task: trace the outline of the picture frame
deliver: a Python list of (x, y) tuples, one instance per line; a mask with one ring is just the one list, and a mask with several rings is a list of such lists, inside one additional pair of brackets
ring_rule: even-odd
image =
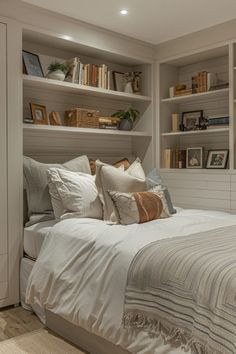
[(124, 92), (125, 82), (124, 78), (125, 74), (124, 72), (113, 71), (113, 73), (112, 71), (114, 88), (116, 91)]
[(46, 107), (47, 106), (31, 103), (30, 104), (31, 113), (34, 124), (47, 125), (49, 124), (47, 112)]
[(40, 60), (38, 55), (33, 53), (22, 50), (23, 64), (23, 72), (27, 74), (27, 75), (31, 75), (40, 77), (44, 77), (43, 71)]
[(191, 148), (187, 148), (186, 151), (186, 168), (196, 169), (200, 169), (203, 168), (203, 147), (193, 147)]
[(208, 153), (207, 159), (206, 168), (211, 169), (226, 169), (227, 164), (228, 160), (229, 150), (227, 149), (223, 149), (221, 150), (209, 150)]
[(192, 111), (182, 112), (182, 124), (183, 130), (188, 131), (194, 130), (198, 130), (200, 127), (201, 119), (203, 119), (203, 110), (194, 110), (196, 111)]
[(62, 124), (60, 113), (55, 111), (52, 111), (49, 116), (49, 119), (50, 125), (57, 126), (61, 126)]

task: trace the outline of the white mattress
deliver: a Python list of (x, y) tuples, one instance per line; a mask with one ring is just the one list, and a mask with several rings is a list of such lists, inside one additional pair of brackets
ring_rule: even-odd
[(24, 231), (24, 252), (30, 257), (34, 259), (37, 259), (39, 253), (43, 242), (45, 237), (53, 226), (55, 225), (56, 221), (54, 220), (47, 220), (49, 221), (40, 222), (25, 228)]

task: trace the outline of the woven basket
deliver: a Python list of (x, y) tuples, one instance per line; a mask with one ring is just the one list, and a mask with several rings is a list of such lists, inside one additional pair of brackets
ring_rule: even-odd
[(65, 116), (64, 118), (66, 126), (78, 127), (89, 128), (99, 128), (99, 111), (95, 110), (92, 110), (77, 108), (65, 112)]

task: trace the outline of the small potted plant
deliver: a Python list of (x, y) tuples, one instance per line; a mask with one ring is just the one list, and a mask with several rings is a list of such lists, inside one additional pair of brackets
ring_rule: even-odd
[(48, 68), (48, 72), (47, 77), (51, 79), (57, 80), (64, 81), (66, 74), (68, 70), (68, 69), (67, 65), (57, 62), (53, 62), (55, 63), (51, 63)]
[(111, 115), (113, 116), (111, 117), (117, 117), (121, 119), (120, 123), (119, 124), (119, 129), (121, 130), (125, 130), (127, 131), (132, 130), (133, 126), (133, 124), (140, 114), (138, 110), (131, 108), (130, 108), (126, 110), (120, 110)]

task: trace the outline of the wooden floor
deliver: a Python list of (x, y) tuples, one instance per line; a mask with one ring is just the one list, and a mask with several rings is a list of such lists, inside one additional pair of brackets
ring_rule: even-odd
[[(14, 349), (16, 344), (11, 342), (12, 338), (16, 338), (17, 343), (23, 343), (28, 347), (34, 343), (32, 342), (37, 340), (38, 347), (30, 351), (31, 354), (35, 354), (42, 353), (41, 350), (42, 348), (44, 354), (59, 354), (58, 348), (64, 345), (66, 348), (66, 353), (72, 353), (85, 354), (77, 348), (63, 340), (56, 335), (49, 331), (49, 333), (44, 326), (39, 320), (36, 315), (29, 311), (25, 310), (21, 307), (12, 308), (4, 309), (5, 310), (0, 310), (0, 353), (12, 353), (12, 349), (15, 353)], [(24, 350), (20, 351), (18, 346), (19, 353), (30, 353)], [(48, 349), (49, 350), (45, 349), (48, 340)], [(40, 350), (40, 343), (43, 344)], [(52, 348), (55, 347), (55, 352)], [(24, 342), (24, 335), (26, 339)], [(50, 345), (49, 340), (51, 343), (52, 347)], [(56, 348), (57, 344), (58, 346), (57, 350)]]
[(14, 308), (10, 308), (5, 310), (0, 310), (0, 341), (2, 341), (11, 338), (43, 328), (44, 326), (39, 320), (36, 315), (29, 311), (24, 310), (22, 307), (18, 307)]

